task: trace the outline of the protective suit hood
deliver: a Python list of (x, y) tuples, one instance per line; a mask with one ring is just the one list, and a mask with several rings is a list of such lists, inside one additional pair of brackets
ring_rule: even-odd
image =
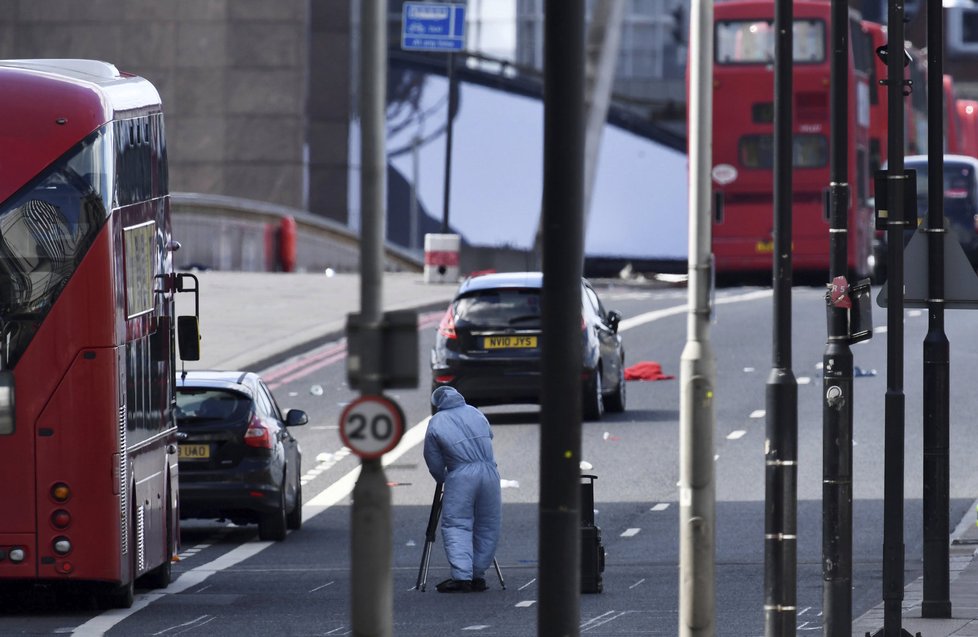
[(432, 393), (431, 400), (432, 405), (438, 409), (439, 411), (458, 407), (462, 406), (466, 404), (464, 399), (460, 393), (452, 387), (448, 386), (443, 386), (438, 388)]

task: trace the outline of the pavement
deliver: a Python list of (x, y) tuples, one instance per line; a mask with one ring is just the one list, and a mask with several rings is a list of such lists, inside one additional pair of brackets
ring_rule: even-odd
[[(194, 272), (199, 280), (199, 307), (201, 342), (201, 360), (186, 363), (186, 369), (243, 369), (258, 371), (272, 363), (311, 346), (343, 335), (348, 314), (360, 312), (360, 276), (355, 273), (280, 273), (207, 271)], [(419, 273), (391, 272), (384, 274), (382, 286), (382, 311), (446, 308), (458, 285), (426, 283)], [(177, 294), (177, 315), (193, 314), (193, 294)]]
[[(304, 349), (343, 336), (347, 314), (360, 312), (360, 276), (355, 273), (271, 273), (198, 271), (201, 339), (201, 361), (186, 364), (188, 369), (247, 369), (257, 371)], [(902, 629), (914, 637), (978, 637), (978, 560), (974, 559), (978, 543), (978, 526), (976, 522), (976, 503), (970, 507), (970, 513), (955, 528), (950, 539), (950, 595), (952, 618), (921, 618), (922, 578), (907, 584), (903, 602)], [(381, 308), (385, 311), (410, 309), (433, 310), (446, 307), (457, 287), (450, 284), (425, 283), (419, 273), (384, 273)], [(882, 600), (879, 605), (853, 621), (852, 637), (881, 634), (884, 620)], [(180, 293), (177, 298), (177, 314), (193, 313), (193, 295)]]

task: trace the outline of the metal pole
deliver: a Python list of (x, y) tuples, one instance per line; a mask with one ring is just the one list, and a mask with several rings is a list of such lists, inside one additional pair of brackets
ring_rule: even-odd
[(449, 221), (451, 182), (451, 175), (453, 136), (453, 127), (454, 115), (457, 108), (457, 102), (455, 74), (455, 56), (451, 51), (447, 57), (447, 77), (448, 91), (445, 162), (444, 175), (442, 234), (450, 233)]
[(883, 637), (899, 637), (902, 633), (902, 602), (904, 595), (904, 551), (903, 528), (905, 408), (903, 350), (904, 331), (903, 320), (904, 299), (903, 295), (904, 273), (903, 253), (905, 228), (904, 211), (905, 178), (904, 171), (904, 79), (905, 75), (904, 26), (904, 0), (889, 0), (887, 57), (888, 121), (888, 147), (887, 200), (890, 209), (887, 216), (887, 387), (885, 399), (884, 470), (884, 526), (882, 580), (884, 611), (884, 625), (882, 631)]
[[(385, 0), (361, 0), (361, 60), (359, 73), (362, 142), (360, 195), (362, 204), (360, 248), (360, 284), (362, 333), (360, 389), (363, 395), (380, 394), (382, 389), (381, 368), (381, 348), (383, 252), (386, 191), (385, 106), (387, 40), (386, 33), (387, 4)], [(362, 461), (360, 474), (354, 487), (351, 524), (352, 599), (353, 635), (367, 637), (388, 637), (392, 635), (393, 600), (392, 585), (392, 540), (390, 492), (380, 459)]]
[[(850, 637), (852, 621), (852, 429), (853, 407), (853, 358), (849, 344), (847, 308), (828, 303), (829, 322), (826, 348), (823, 358), (823, 534), (822, 541), (824, 636), (829, 637)], [(848, 178), (848, 116), (849, 10), (846, 0), (831, 0), (832, 48), (830, 89), (831, 153), (829, 196), (830, 210), (830, 282), (847, 275), (847, 214), (850, 197)]]
[(929, 0), (927, 4), (928, 110), (928, 213), (925, 231), (928, 242), (928, 331), (923, 344), (923, 558), (923, 596), (920, 616), (930, 618), (950, 618), (952, 609), (950, 600), (949, 563), (949, 345), (944, 326), (944, 241), (946, 232), (944, 227), (943, 146), (943, 9), (941, 0)]
[(715, 491), (713, 438), (715, 429), (714, 392), (716, 381), (715, 357), (710, 338), (712, 283), (711, 222), (711, 188), (713, 105), (712, 81), (713, 65), (713, 0), (691, 0), (688, 126), (689, 177), (689, 240), (687, 340), (681, 356), (680, 377), (680, 501), (679, 524), (680, 550), (679, 637), (712, 637), (715, 633)]
[(582, 399), (580, 381), (582, 350), (580, 331), (581, 279), (583, 268), (584, 150), (584, 0), (545, 0), (543, 222), (543, 272), (542, 325), (547, 337), (543, 343), (540, 463), (538, 635), (577, 636), (580, 631), (581, 550), (580, 482)]
[(791, 0), (777, 0), (775, 4), (774, 154), (774, 257), (772, 266), (773, 288), (773, 365), (767, 383), (765, 472), (766, 494), (765, 521), (765, 636), (795, 636), (797, 614), (796, 601), (797, 541), (796, 530), (797, 488), (797, 382), (791, 369), (791, 302), (792, 280), (791, 244), (792, 236), (792, 80), (793, 58), (793, 9)]

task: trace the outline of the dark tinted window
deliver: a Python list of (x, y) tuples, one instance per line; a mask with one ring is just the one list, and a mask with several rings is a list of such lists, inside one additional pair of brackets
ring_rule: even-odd
[(104, 175), (93, 171), (104, 163), (104, 131), (97, 131), (53, 163), (50, 168), (0, 207), (0, 327), (3, 341), (7, 342), (5, 367), (13, 366), (26, 348), (37, 329), (82, 259), (107, 217), (102, 188), (105, 183)]
[[(827, 165), (828, 159), (828, 139), (823, 135), (806, 134), (793, 136), (793, 167), (798, 168), (817, 168)], [(773, 155), (774, 151), (773, 136), (769, 135), (748, 135), (741, 138), (739, 146), (740, 161), (745, 168), (759, 168), (768, 169), (773, 166)]]
[(177, 419), (182, 423), (191, 423), (195, 421), (214, 420), (238, 421), (246, 419), (251, 407), (251, 400), (246, 396), (230, 391), (208, 388), (181, 388), (177, 394)]
[(486, 290), (460, 298), (455, 303), (456, 324), (466, 324), (482, 327), (540, 327), (540, 289), (498, 289), (496, 290)]
[[(959, 218), (965, 221), (973, 221), (973, 217), (978, 211), (978, 182), (973, 168), (970, 164), (953, 162), (946, 162), (944, 166), (944, 215), (950, 218)], [(926, 163), (906, 163), (905, 168), (916, 170), (916, 175), (918, 214), (920, 218), (926, 216), (928, 209), (929, 188), (928, 179), (928, 171)]]

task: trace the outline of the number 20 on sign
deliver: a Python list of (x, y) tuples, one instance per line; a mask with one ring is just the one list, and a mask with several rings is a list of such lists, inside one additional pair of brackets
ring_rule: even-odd
[(339, 427), (343, 443), (354, 453), (363, 459), (375, 459), (392, 450), (400, 442), (404, 429), (404, 415), (399, 405), (386, 397), (374, 395), (364, 395), (350, 403), (341, 413)]

